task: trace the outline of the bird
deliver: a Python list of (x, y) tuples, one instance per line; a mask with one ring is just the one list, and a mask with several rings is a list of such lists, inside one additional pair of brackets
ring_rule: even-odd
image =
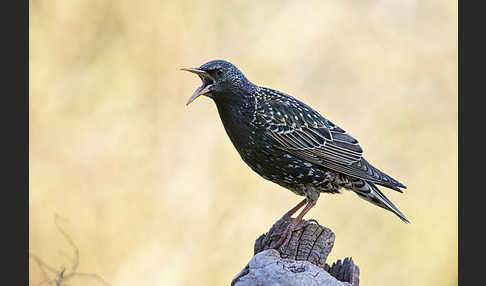
[(352, 191), (364, 200), (393, 213), (406, 223), (410, 223), (400, 210), (378, 189), (377, 185), (403, 193), (402, 189), (406, 189), (405, 185), (371, 165), (363, 156), (363, 151), (358, 141), (347, 132), (323, 116), (310, 106), (284, 92), (254, 84), (234, 65), (226, 60), (211, 60), (197, 68), (181, 68), (181, 70), (193, 73), (200, 77), (202, 84), (187, 101), (186, 106), (201, 96), (209, 97), (214, 101), (226, 132), (243, 161), (260, 176), (305, 198), (283, 215), (282, 219), (290, 217), (303, 207), (302, 211), (290, 223), (273, 248), (277, 248), (288, 242), (291, 233), (305, 225), (304, 215), (315, 205), (321, 193), (340, 193), (343, 189)]

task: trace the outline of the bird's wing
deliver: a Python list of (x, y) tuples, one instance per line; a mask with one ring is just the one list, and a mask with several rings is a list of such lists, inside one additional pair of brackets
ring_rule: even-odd
[(308, 106), (292, 97), (282, 94), (260, 102), (257, 106), (256, 112), (261, 119), (266, 129), (265, 134), (271, 138), (272, 144), (276, 147), (300, 158), (344, 174), (370, 181), (400, 191), (397, 187), (405, 187), (400, 183), (373, 167), (362, 158), (363, 151), (358, 142), (355, 138)]
[(291, 153), (315, 160), (323, 160), (348, 166), (360, 160), (363, 152), (357, 140), (348, 134), (342, 129), (323, 117), (315, 111), (299, 102), (292, 100), (272, 100), (261, 103), (260, 116), (265, 120), (266, 133), (274, 139), (275, 146)]

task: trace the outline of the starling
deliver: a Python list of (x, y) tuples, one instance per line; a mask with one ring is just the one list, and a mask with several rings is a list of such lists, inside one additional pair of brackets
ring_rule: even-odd
[(206, 63), (198, 68), (183, 68), (181, 69), (197, 74), (202, 81), (202, 86), (197, 89), (186, 104), (186, 106), (202, 95), (213, 99), (227, 134), (244, 162), (259, 175), (305, 198), (281, 218), (290, 217), (300, 209), (305, 207), (292, 222), (273, 248), (281, 246), (292, 231), (300, 228), (303, 216), (315, 205), (320, 193), (339, 193), (342, 188), (353, 191), (361, 198), (392, 212), (405, 222), (409, 222), (393, 203), (375, 185), (383, 186), (401, 192), (400, 188), (406, 188), (404, 185), (371, 165), (363, 156), (363, 151), (357, 140), (344, 130), (321, 115), (311, 107), (291, 96), (282, 92), (252, 84), (236, 66), (224, 60), (215, 60)]

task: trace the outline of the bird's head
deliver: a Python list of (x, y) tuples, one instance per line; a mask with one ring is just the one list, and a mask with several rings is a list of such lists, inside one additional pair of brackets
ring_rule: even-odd
[(235, 91), (250, 83), (249, 82), (239, 69), (229, 62), (222, 60), (215, 60), (206, 63), (197, 68), (182, 68), (182, 70), (188, 71), (197, 74), (201, 79), (203, 83), (201, 87), (198, 88), (190, 98), (186, 104), (188, 105), (201, 95), (204, 95), (212, 98), (216, 100), (220, 97), (225, 97), (230, 96)]

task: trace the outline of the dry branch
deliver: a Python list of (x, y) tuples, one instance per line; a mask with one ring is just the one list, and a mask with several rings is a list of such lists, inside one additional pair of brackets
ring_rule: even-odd
[[(42, 273), (43, 273), (44, 279), (36, 284), (36, 286), (40, 286), (45, 284), (50, 285), (57, 285), (55, 286), (67, 285), (69, 284), (64, 283), (76, 276), (79, 277), (86, 277), (90, 278), (95, 281), (99, 282), (98, 284), (109, 286), (109, 284), (100, 276), (96, 274), (92, 273), (87, 273), (77, 272), (77, 268), (79, 267), (79, 251), (75, 244), (68, 234), (62, 229), (58, 222), (60, 218), (56, 213), (54, 221), (56, 226), (58, 230), (69, 244), (73, 250), (74, 258), (69, 259), (73, 261), (69, 271), (66, 271), (66, 267), (62, 267), (58, 270), (44, 262), (42, 259), (33, 254), (29, 250), (29, 255), (37, 264)], [(47, 271), (55, 275), (53, 278), (49, 278)], [(70, 257), (66, 255), (68, 258)]]

